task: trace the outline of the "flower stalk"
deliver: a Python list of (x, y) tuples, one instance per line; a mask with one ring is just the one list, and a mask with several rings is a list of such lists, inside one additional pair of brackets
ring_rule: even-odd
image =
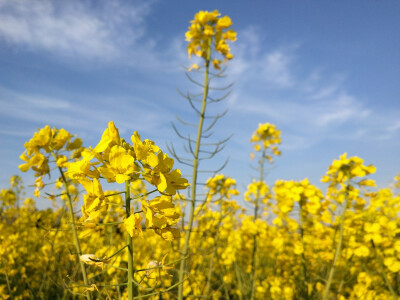
[[(196, 198), (198, 170), (199, 158), (199, 153), (203, 128), (206, 107), (209, 89), (209, 78), (208, 80), (209, 72), (210, 61), (211, 51), (211, 38), (208, 41), (208, 47), (207, 56), (205, 60), (205, 72), (202, 105), (200, 117), (198, 127), (197, 134), (196, 143), (193, 161), (192, 179), (191, 186), (191, 194), (190, 209), (188, 227), (186, 232), (185, 241), (183, 248), (182, 255), (182, 259), (180, 263), (179, 276), (179, 282), (183, 282), (184, 277), (184, 273), (186, 261), (189, 251), (189, 245), (191, 233), (193, 227), (195, 207)], [(178, 289), (178, 298), (179, 300), (183, 299), (183, 285), (181, 284)]]
[[(132, 239), (131, 235), (127, 232), (126, 233), (126, 237), (128, 256), (128, 300), (132, 300), (134, 296), (134, 285), (133, 281), (134, 277), (133, 264), (133, 254)], [(126, 180), (125, 183), (125, 199), (126, 219), (127, 217), (128, 219), (131, 214), (131, 208), (130, 203), (131, 199), (130, 194), (130, 180)]]
[(350, 181), (349, 179), (346, 186), (345, 199), (344, 205), (340, 220), (339, 234), (339, 238), (335, 253), (334, 259), (331, 266), (326, 284), (324, 292), (323, 299), (324, 300), (328, 299), (331, 283), (332, 285), (333, 278), (336, 268), (341, 252), (343, 240), (344, 230), (344, 226), (345, 216), (349, 200), (349, 196), (348, 194), (350, 186)]
[[(256, 283), (256, 275), (257, 261), (256, 263), (257, 255), (257, 232), (253, 237), (253, 244), (251, 266), (251, 275), (250, 279), (251, 287), (250, 299), (254, 299), (255, 295)], [(255, 199), (254, 208), (253, 223), (254, 221), (255, 223), (258, 218), (258, 214), (260, 202), (260, 190), (261, 186), (259, 185), (257, 190), (257, 194)], [(263, 182), (264, 176), (264, 166), (265, 162), (266, 150), (264, 147), (263, 150), (262, 155), (259, 162), (260, 164), (259, 183)]]
[[(74, 242), (77, 254), (76, 255), (77, 258), (79, 262), (83, 279), (86, 286), (90, 285), (86, 271), (85, 267), (84, 262), (79, 259), (79, 258), (82, 254), (82, 253), (78, 236), (76, 228), (75, 218), (71, 196), (69, 192), (69, 185), (66, 179), (63, 171), (61, 167), (58, 167), (60, 173), (62, 178), (64, 187), (66, 191), (68, 202), (67, 201), (69, 211), (71, 228), (73, 233)], [(90, 291), (86, 291), (86, 299), (91, 300), (92, 298)], [(53, 151), (54, 158), (56, 156)]]
[(397, 300), (398, 298), (395, 291), (394, 290), (386, 273), (384, 267), (384, 265), (381, 258), (378, 253), (378, 251), (373, 241), (374, 240), (371, 240), (371, 244), (373, 248), (375, 256), (378, 262), (379, 267), (383, 278), (394, 300)]

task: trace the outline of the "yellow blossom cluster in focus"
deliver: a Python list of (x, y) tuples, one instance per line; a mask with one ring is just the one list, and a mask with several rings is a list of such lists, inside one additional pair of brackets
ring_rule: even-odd
[[(179, 230), (173, 227), (177, 222), (179, 217), (171, 197), (179, 190), (185, 189), (189, 185), (187, 179), (183, 178), (179, 169), (173, 170), (174, 161), (165, 154), (150, 139), (142, 141), (139, 134), (135, 131), (131, 137), (132, 146), (120, 138), (119, 131), (111, 120), (95, 148), (85, 148), (82, 152), (82, 159), (68, 164), (67, 176), (73, 180), (78, 181), (85, 189), (87, 193), (83, 195), (84, 203), (82, 207), (82, 224), (89, 228), (95, 228), (94, 224), (102, 217), (109, 204), (103, 190), (99, 179), (104, 178), (110, 183), (115, 182), (120, 183), (144, 180), (156, 187), (162, 196), (149, 201), (141, 201), (141, 209), (146, 220), (146, 227), (152, 229), (165, 239), (170, 240), (179, 237)], [(125, 217), (124, 223), (131, 236), (143, 236), (141, 226), (142, 216), (136, 213)]]

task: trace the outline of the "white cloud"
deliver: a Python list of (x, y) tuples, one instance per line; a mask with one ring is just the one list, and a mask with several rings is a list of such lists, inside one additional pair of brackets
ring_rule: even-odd
[(311, 112), (315, 114), (313, 118), (315, 121), (315, 125), (324, 127), (333, 126), (337, 126), (342, 124), (348, 121), (355, 120), (363, 119), (369, 115), (370, 111), (364, 107), (360, 101), (349, 95), (345, 92), (341, 91), (341, 94), (337, 95), (329, 96), (332, 97), (330, 100), (322, 99), (325, 101), (321, 101), (318, 104), (314, 103), (315, 109), (311, 108)]
[[(343, 94), (317, 102), (310, 102), (303, 99), (286, 99), (283, 97), (279, 99), (267, 99), (263, 100), (258, 97), (246, 97), (247, 101), (237, 102), (233, 104), (233, 109), (239, 112), (261, 116), (267, 121), (274, 122), (283, 126), (289, 127), (292, 131), (310, 135), (320, 133), (333, 131), (345, 123), (353, 124), (366, 118), (371, 112), (353, 97), (343, 92)], [(234, 97), (245, 99), (244, 93), (243, 96), (237, 95)]]
[(385, 129), (389, 132), (399, 131), (400, 129), (400, 121), (398, 121), (393, 124), (391, 124)]
[(286, 54), (281, 51), (274, 51), (274, 52), (266, 54), (261, 60), (259, 64), (260, 73), (261, 80), (265, 81), (265, 82), (274, 86), (283, 87), (287, 87), (293, 84), (290, 72), (289, 71), (290, 58)]
[[(0, 113), (1, 119), (11, 118), (16, 123), (26, 126), (33, 127), (31, 131), (45, 123), (60, 128), (62, 127), (81, 131), (85, 133), (92, 132), (97, 132), (99, 128), (106, 127), (110, 120), (117, 122), (122, 133), (127, 130), (133, 129), (150, 133), (156, 128), (160, 128), (162, 124), (168, 123), (169, 117), (163, 115), (163, 110), (154, 103), (136, 98), (102, 98), (79, 100), (75, 99), (71, 100), (61, 99), (49, 96), (44, 96), (32, 94), (27, 94), (13, 91), (0, 87)], [(13, 124), (7, 124), (7, 122), (3, 122), (0, 134), (4, 134), (11, 135), (13, 132), (18, 133), (15, 128), (12, 128)]]
[(47, 0), (37, 1), (11, 0), (0, 0), (0, 38), (12, 44), (26, 46), (34, 50), (45, 50), (56, 55), (90, 58), (99, 58), (107, 60), (113, 59), (120, 54), (121, 50), (133, 45), (144, 35), (143, 19), (148, 15), (150, 6), (153, 1), (132, 2), (108, 1), (96, 1), (92, 2), (75, 0), (69, 1), (53, 1)]
[[(314, 93), (314, 94), (309, 98), (318, 100), (319, 99), (323, 99), (332, 95), (339, 89), (339, 85), (335, 83), (334, 83), (327, 86), (325, 86)], [(312, 89), (309, 89), (309, 91), (312, 91)]]
[(229, 72), (235, 77), (243, 81), (250, 82), (256, 80), (262, 87), (276, 88), (280, 89), (289, 87), (294, 84), (290, 70), (292, 58), (290, 54), (290, 51), (298, 46), (292, 46), (266, 51), (262, 51), (262, 35), (260, 35), (257, 28), (251, 27), (239, 32), (240, 44), (233, 44), (232, 47), (235, 54), (235, 58), (232, 62), (232, 66)]
[[(235, 61), (231, 62), (236, 84), (230, 103), (231, 111), (239, 118), (248, 115), (254, 116), (262, 122), (272, 122), (283, 128), (287, 134), (286, 136), (291, 144), (284, 146), (291, 150), (299, 148), (310, 147), (314, 144), (328, 138), (344, 141), (348, 139), (361, 140), (376, 137), (385, 138), (396, 133), (400, 126), (393, 112), (384, 112), (384, 109), (378, 110), (374, 109), (368, 105), (368, 99), (361, 99), (356, 95), (348, 90), (345, 85), (346, 79), (343, 74), (328, 74), (332, 71), (316, 66), (304, 66), (296, 59), (298, 46), (277, 47), (273, 49), (262, 49), (262, 36), (254, 28), (241, 35), (241, 45), (237, 47)], [(256, 51), (252, 50), (253, 44)]]

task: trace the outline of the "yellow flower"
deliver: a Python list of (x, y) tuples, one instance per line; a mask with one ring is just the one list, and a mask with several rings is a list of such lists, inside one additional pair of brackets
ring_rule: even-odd
[(77, 138), (72, 142), (69, 141), (66, 148), (67, 151), (75, 150), (81, 147), (82, 145), (82, 140), (79, 138)]
[(50, 127), (50, 126), (46, 125), (45, 127), (34, 133), (34, 135), (29, 141), (24, 144), (24, 146), (27, 150), (28, 155), (31, 156), (34, 152), (38, 152), (41, 148), (45, 150), (46, 153), (50, 152), (50, 142), (53, 135), (53, 131)]
[(374, 180), (370, 179), (364, 179), (360, 181), (359, 184), (361, 186), (365, 186), (376, 187), (376, 184)]
[(229, 16), (225, 16), (223, 17), (218, 19), (216, 26), (217, 29), (225, 29), (233, 25), (233, 24)]
[(19, 169), (23, 172), (24, 172), (28, 171), (31, 167), (36, 172), (35, 176), (42, 176), (47, 174), (50, 170), (46, 156), (39, 152), (37, 152), (32, 156), (30, 157), (26, 155), (25, 151), (20, 157), (20, 159), (24, 160), (26, 163), (19, 165)]
[(105, 210), (107, 206), (105, 202), (105, 197), (100, 183), (98, 179), (94, 177), (93, 181), (87, 179), (79, 181), (84, 187), (87, 193), (83, 195), (84, 202), (84, 206), (82, 208), (83, 217), (87, 220), (93, 220), (99, 217), (101, 210)]
[[(70, 178), (76, 180), (82, 180), (87, 178), (85, 177), (94, 178), (99, 178), (100, 174), (98, 170), (96, 169), (95, 165), (99, 163), (91, 163), (91, 161), (94, 157), (99, 156), (99, 155), (89, 148), (90, 149), (85, 149), (82, 153), (82, 159), (78, 161), (69, 163), (67, 165), (68, 170), (65, 174)], [(90, 168), (94, 167), (94, 169), (93, 170)]]
[(108, 128), (104, 131), (100, 141), (94, 149), (95, 152), (99, 153), (104, 151), (110, 146), (115, 145), (119, 145), (120, 143), (120, 138), (118, 129), (116, 128), (114, 123), (112, 122), (114, 121), (110, 121), (108, 125)]
[(189, 67), (188, 72), (190, 72), (192, 70), (198, 70), (200, 67), (196, 64), (192, 64), (190, 68)]
[(280, 156), (281, 153), (277, 146), (281, 143), (281, 131), (277, 129), (275, 125), (268, 123), (264, 124), (259, 124), (259, 126), (252, 136), (250, 142), (254, 143), (253, 147), (255, 151), (260, 152), (258, 151), (263, 151), (265, 154), (265, 156), (271, 164), (273, 162), (272, 155)]
[(220, 64), (223, 63), (219, 60), (214, 58), (212, 61), (212, 63), (215, 69), (220, 70)]
[(209, 190), (208, 195), (210, 199), (217, 194), (220, 194), (219, 198), (223, 200), (227, 200), (231, 198), (232, 195), (237, 195), (240, 193), (239, 192), (236, 188), (236, 181), (233, 179), (222, 174), (218, 174), (213, 177), (208, 179), (206, 183), (206, 187), (210, 189)]
[(131, 179), (135, 172), (141, 171), (139, 167), (135, 165), (134, 157), (126, 153), (126, 149), (120, 146), (116, 145), (111, 148), (109, 155), (109, 162), (104, 162), (103, 166), (99, 167), (98, 169), (102, 175), (106, 178), (108, 182), (116, 182), (120, 184), (126, 181)]
[(176, 224), (180, 216), (180, 215), (177, 211), (172, 201), (171, 196), (163, 195), (155, 198), (149, 202), (142, 200), (142, 209), (145, 215), (146, 221), (146, 227), (154, 229), (157, 234), (161, 235), (164, 239), (168, 240), (172, 240), (179, 237), (179, 229), (170, 227)]
[(35, 197), (39, 197), (40, 195), (40, 190), (43, 189), (45, 185), (42, 180), (42, 177), (38, 177), (35, 181), (35, 184), (34, 184), (36, 188), (34, 192)]
[(157, 187), (160, 192), (164, 192), (170, 195), (174, 195), (176, 192), (176, 190), (186, 189), (189, 185), (187, 179), (181, 177), (181, 171), (178, 169), (172, 170), (175, 161), (171, 158), (169, 158), (167, 154), (163, 154), (160, 150), (156, 158), (157, 163), (153, 169), (149, 168), (145, 166), (144, 169), (145, 173), (143, 176), (149, 183)]
[[(363, 165), (363, 160), (356, 156), (347, 158), (347, 153), (345, 153), (339, 157), (339, 160), (334, 160), (332, 164), (329, 168), (325, 176), (320, 180), (323, 182), (330, 182), (332, 186), (339, 184), (344, 184), (348, 181), (356, 177), (362, 177), (374, 173), (377, 169), (371, 165), (367, 166)], [(365, 180), (360, 182), (361, 185), (365, 185), (370, 186), (374, 184), (372, 180), (366, 181)]]
[(394, 257), (389, 257), (384, 259), (384, 263), (385, 265), (391, 272), (396, 273), (400, 272), (400, 261)]
[(64, 147), (65, 143), (71, 139), (72, 135), (64, 129), (63, 128), (59, 130), (55, 129), (54, 131), (56, 135), (55, 136), (52, 142), (52, 148), (55, 150), (59, 150)]
[(142, 200), (142, 209), (145, 214), (146, 218), (146, 227), (159, 228), (164, 228), (168, 226), (176, 224), (180, 216), (177, 212), (170, 196), (163, 195), (155, 198), (148, 202)]
[(140, 214), (136, 213), (132, 213), (128, 218), (124, 220), (125, 227), (127, 231), (131, 237), (140, 236), (142, 239), (143, 237), (142, 227), (141, 223), (142, 217)]
[(160, 235), (161, 237), (167, 241), (170, 241), (178, 239), (180, 237), (180, 233), (178, 229), (176, 228), (167, 227), (165, 228), (160, 229), (160, 231), (156, 231), (156, 233)]
[(364, 245), (362, 245), (360, 246), (354, 250), (354, 254), (357, 256), (362, 257), (368, 257), (369, 253), (370, 253), (369, 248)]
[(67, 158), (65, 155), (59, 155), (57, 158), (56, 164), (57, 166), (62, 168), (67, 166), (68, 159)]
[(147, 139), (142, 142), (139, 135), (136, 130), (131, 137), (131, 139), (133, 144), (133, 148), (135, 153), (136, 159), (145, 163), (152, 167), (155, 167), (158, 163), (158, 158), (156, 154), (159, 150), (159, 147), (155, 145), (153, 141)]
[(188, 42), (188, 54), (190, 59), (192, 54), (201, 57), (206, 61), (206, 66), (211, 60), (215, 69), (220, 69), (221, 60), (211, 57), (214, 53), (210, 50), (213, 49), (222, 56), (224, 62), (233, 58), (227, 41), (231, 41), (232, 42), (236, 40), (236, 32), (229, 28), (232, 26), (232, 21), (228, 16), (220, 17), (220, 13), (216, 10), (212, 12), (204, 11), (199, 11), (195, 16), (185, 35)]

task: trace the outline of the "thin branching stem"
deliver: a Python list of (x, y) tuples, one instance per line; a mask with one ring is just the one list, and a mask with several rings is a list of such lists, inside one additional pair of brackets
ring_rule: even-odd
[(337, 246), (335, 252), (334, 261), (333, 259), (332, 265), (330, 269), (323, 297), (323, 300), (324, 300), (328, 299), (330, 290), (330, 287), (332, 283), (334, 274), (335, 272), (336, 266), (340, 256), (342, 246), (344, 231), (344, 224), (347, 207), (349, 200), (349, 196), (348, 194), (350, 186), (350, 182), (349, 180), (346, 186), (345, 196), (345, 200), (343, 209), (340, 220), (339, 234), (339, 238)]
[[(261, 199), (260, 193), (261, 185), (264, 179), (264, 169), (266, 152), (266, 148), (264, 146), (262, 153), (262, 155), (259, 162), (260, 163), (259, 184), (257, 190), (257, 194), (255, 199), (254, 208), (253, 223), (254, 221), (255, 223), (258, 218)], [(257, 236), (257, 232), (253, 237), (253, 247), (252, 251), (251, 270), (251, 275), (250, 280), (251, 288), (250, 299), (254, 299), (255, 295), (256, 283), (256, 275), (257, 261), (256, 263), (257, 255), (257, 249), (258, 245)]]
[[(134, 295), (133, 296), (134, 291), (133, 278), (134, 274), (133, 273), (133, 253), (132, 238), (128, 232), (126, 232), (126, 235), (128, 250), (128, 299), (131, 300), (133, 299)], [(126, 208), (125, 206), (126, 212), (126, 219), (127, 217), (128, 219), (131, 214), (130, 201), (131, 201), (130, 192), (130, 182), (128, 179), (125, 183), (125, 198)]]
[[(71, 227), (73, 234), (74, 242), (76, 250), (77, 259), (78, 259), (80, 265), (81, 271), (85, 285), (89, 286), (90, 284), (86, 271), (85, 267), (84, 262), (80, 260), (79, 256), (82, 255), (80, 244), (76, 228), (75, 217), (73, 209), (72, 199), (70, 193), (68, 192), (69, 190), (69, 186), (64, 174), (64, 173), (61, 167), (58, 167), (61, 176), (63, 181), (64, 187), (66, 191), (68, 202), (68, 206), (70, 217)], [(90, 291), (86, 291), (86, 299), (91, 300), (92, 298)], [(54, 152), (53, 153), (53, 154), (56, 159), (56, 156)]]
[(381, 274), (392, 296), (393, 300), (397, 300), (398, 298), (398, 296), (396, 294), (385, 271), (384, 265), (376, 247), (373, 241), (374, 240), (371, 240), (371, 244), (374, 250), (374, 253), (378, 263)]
[[(199, 160), (199, 153), (205, 113), (209, 88), (209, 81), (208, 77), (210, 61), (211, 53), (211, 39), (208, 40), (209, 45), (207, 53), (206, 63), (206, 67), (204, 81), (203, 98), (201, 111), (197, 134), (196, 144), (194, 153), (193, 166), (192, 176), (191, 193), (190, 212), (189, 217), (188, 230), (185, 237), (185, 244), (184, 242), (182, 257), (186, 257), (189, 252), (189, 244), (194, 218), (197, 181)], [(179, 282), (183, 282), (184, 278), (184, 274), (186, 263), (186, 259), (182, 259), (180, 264), (179, 277)], [(183, 285), (179, 285), (178, 294), (178, 299), (181, 300), (183, 299)], [(191, 80), (190, 76), (187, 77)]]

